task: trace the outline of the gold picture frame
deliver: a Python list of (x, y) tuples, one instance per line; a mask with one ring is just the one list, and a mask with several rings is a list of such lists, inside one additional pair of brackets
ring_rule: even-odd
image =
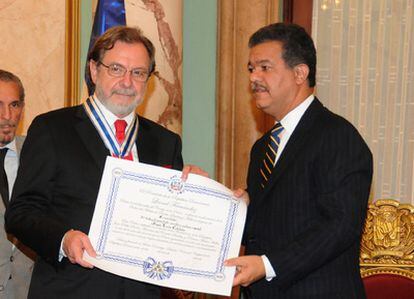
[(65, 75), (64, 98), (64, 103), (65, 107), (73, 106), (80, 104), (80, 85), (79, 81), (80, 59), (80, 0), (66, 0), (66, 18), (65, 41)]

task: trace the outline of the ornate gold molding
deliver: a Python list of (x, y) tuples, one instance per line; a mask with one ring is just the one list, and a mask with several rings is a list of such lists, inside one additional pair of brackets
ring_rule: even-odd
[(378, 273), (393, 273), (397, 271), (410, 278), (414, 278), (414, 207), (409, 204), (403, 204), (395, 200), (389, 199), (382, 199), (369, 204), (366, 221), (362, 238), (361, 243), (360, 263), (362, 276), (366, 276)]
[(390, 267), (375, 267), (377, 268), (373, 268), (361, 271), (361, 277), (364, 278), (372, 275), (385, 274), (391, 274), (403, 276), (408, 278), (414, 280), (414, 273), (410, 271), (398, 268)]
[(64, 96), (65, 106), (72, 106), (80, 103), (79, 73), (80, 65), (80, 0), (66, 0), (66, 19), (65, 42), (65, 77)]

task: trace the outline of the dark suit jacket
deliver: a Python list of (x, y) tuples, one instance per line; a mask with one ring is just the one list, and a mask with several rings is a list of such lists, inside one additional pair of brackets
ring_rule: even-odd
[[(36, 251), (39, 257), (36, 261), (28, 298), (159, 298), (159, 287), (119, 277), (95, 268), (91, 270), (71, 264), (65, 257), (62, 262), (58, 262), (60, 243), (66, 231), (73, 229), (88, 233), (93, 213), (105, 160), (109, 153), (95, 128), (81, 105), (50, 112), (36, 118), (30, 127), (21, 155), (20, 167), (10, 205), (6, 215), (6, 228), (24, 243)], [(144, 118), (139, 117), (139, 126), (136, 144), (140, 161), (154, 165), (167, 166), (177, 169), (182, 169), (181, 142), (179, 136)]]
[(251, 151), (251, 158), (248, 174), (248, 191), (250, 198), (244, 240), (247, 254), (267, 255), (277, 275), (271, 282), (262, 279), (244, 290), (253, 298), (292, 298), (337, 299), (366, 298), (359, 272), (359, 244), (365, 217), (372, 176), (372, 156), (369, 149), (357, 131), (349, 122), (327, 110), (316, 98), (302, 117), (285, 147), (265, 188), (261, 190), (259, 171), (269, 136), (269, 132), (256, 142)]

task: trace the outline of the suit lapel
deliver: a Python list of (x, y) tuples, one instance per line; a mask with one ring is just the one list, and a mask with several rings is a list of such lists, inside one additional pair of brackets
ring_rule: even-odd
[[(84, 110), (83, 106), (79, 106), (76, 116), (80, 121), (75, 126), (78, 133), (83, 143), (99, 168), (103, 168), (106, 158), (110, 153), (106, 147), (99, 134), (87, 115)], [(138, 116), (139, 125), (136, 143), (139, 161), (145, 163), (153, 164), (157, 165), (157, 151), (159, 144), (158, 140), (150, 133), (151, 128), (145, 120)]]
[(157, 155), (158, 155), (157, 151), (160, 145), (158, 141), (153, 134), (150, 133), (151, 128), (147, 122), (142, 118), (138, 116), (139, 124), (138, 133), (136, 143), (139, 159), (140, 162), (151, 164), (158, 165)]
[(7, 203), (6, 204), (5, 200), (2, 199), (4, 198), (0, 195), (1, 200), (0, 203), (0, 217), (4, 216), (5, 211)]
[(265, 198), (267, 193), (271, 190), (278, 180), (287, 170), (289, 166), (295, 159), (300, 152), (304, 150), (304, 146), (309, 139), (313, 138), (313, 132), (316, 132), (313, 128), (320, 112), (323, 110), (323, 106), (317, 98), (315, 99), (306, 111), (299, 122), (291, 136), (276, 164), (268, 183), (267, 184), (264, 189), (259, 195), (258, 200)]
[(25, 137), (23, 136), (16, 136), (15, 141), (16, 139), (16, 148), (18, 155), (19, 155), (22, 148)]
[(109, 151), (106, 147), (99, 134), (84, 110), (83, 106), (79, 106), (76, 116), (80, 121), (75, 125), (76, 130), (80, 137), (84, 145), (88, 151), (99, 168), (102, 169), (105, 163), (106, 157), (110, 155)]

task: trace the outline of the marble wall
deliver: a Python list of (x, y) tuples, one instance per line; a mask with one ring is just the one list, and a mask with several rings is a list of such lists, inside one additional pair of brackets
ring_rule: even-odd
[(145, 101), (138, 109), (138, 113), (147, 117), (155, 121), (171, 130), (181, 134), (182, 120), (182, 0), (126, 0), (125, 3), (127, 24), (130, 26), (137, 26), (151, 39), (156, 49), (156, 72), (149, 80)]
[(64, 106), (64, 79), (65, 39), (65, 0), (0, 0), (0, 24), (1, 32), (0, 55), (0, 68), (13, 72), (21, 78), (26, 91), (26, 103), (25, 110), (18, 134), (26, 134), (27, 129), (34, 117), (38, 114)]

